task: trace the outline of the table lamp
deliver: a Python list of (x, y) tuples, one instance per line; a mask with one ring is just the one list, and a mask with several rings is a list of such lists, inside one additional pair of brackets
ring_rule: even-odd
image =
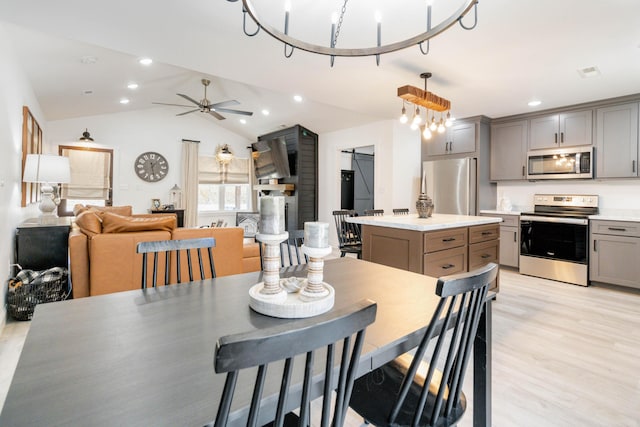
[(67, 183), (70, 181), (70, 166), (68, 157), (55, 155), (33, 154), (27, 154), (23, 176), (23, 182), (40, 183), (41, 199), (39, 206), (41, 213), (41, 217), (55, 217), (56, 202), (54, 200), (54, 189), (52, 184)]

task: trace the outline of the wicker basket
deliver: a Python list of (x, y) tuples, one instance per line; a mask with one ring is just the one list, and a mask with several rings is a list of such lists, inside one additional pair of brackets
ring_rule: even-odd
[(33, 272), (28, 282), (23, 282), (18, 278), (10, 280), (7, 293), (7, 306), (9, 315), (16, 320), (31, 320), (36, 305), (39, 304), (64, 300), (68, 298), (70, 294), (70, 289), (67, 270), (58, 268), (53, 275), (52, 269), (39, 272)]

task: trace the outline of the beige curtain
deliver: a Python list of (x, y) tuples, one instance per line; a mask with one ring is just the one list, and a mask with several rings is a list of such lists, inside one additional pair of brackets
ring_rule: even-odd
[(184, 227), (193, 227), (197, 226), (198, 206), (198, 159), (199, 141), (187, 140), (182, 139), (182, 181), (184, 208), (185, 208), (184, 217)]
[(64, 199), (86, 199), (105, 200), (109, 198), (110, 182), (109, 178), (111, 174), (110, 168), (111, 162), (111, 153), (102, 151), (72, 150), (63, 150), (62, 155), (67, 156), (70, 164), (70, 183), (62, 185), (61, 197)]
[(233, 158), (229, 164), (225, 165), (220, 164), (213, 155), (203, 155), (199, 157), (199, 170), (198, 177), (199, 183), (208, 184), (246, 184), (250, 183), (250, 176), (249, 159)]

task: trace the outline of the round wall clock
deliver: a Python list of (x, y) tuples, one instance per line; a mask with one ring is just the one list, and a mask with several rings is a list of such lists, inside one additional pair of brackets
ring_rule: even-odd
[(156, 152), (146, 152), (139, 155), (136, 160), (134, 166), (135, 171), (138, 177), (143, 180), (149, 182), (154, 182), (159, 181), (166, 177), (169, 168), (168, 161), (160, 154)]

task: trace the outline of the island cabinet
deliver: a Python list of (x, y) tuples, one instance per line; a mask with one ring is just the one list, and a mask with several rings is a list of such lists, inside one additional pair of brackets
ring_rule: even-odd
[[(363, 252), (361, 257), (365, 260), (419, 273), (434, 277), (449, 275), (468, 271), (485, 265), (490, 262), (498, 263), (499, 249), (499, 223), (464, 227), (458, 227), (432, 231), (420, 231), (368, 225), (362, 225)], [(490, 289), (498, 290), (497, 279)]]
[(593, 110), (589, 109), (586, 110), (568, 111), (557, 114), (548, 115), (530, 119), (529, 128), (529, 149), (531, 150), (586, 145), (592, 145), (592, 132)]
[(590, 241), (591, 245), (589, 277), (590, 281), (600, 282), (636, 288), (640, 288), (640, 222), (624, 221), (592, 220), (590, 226)]

